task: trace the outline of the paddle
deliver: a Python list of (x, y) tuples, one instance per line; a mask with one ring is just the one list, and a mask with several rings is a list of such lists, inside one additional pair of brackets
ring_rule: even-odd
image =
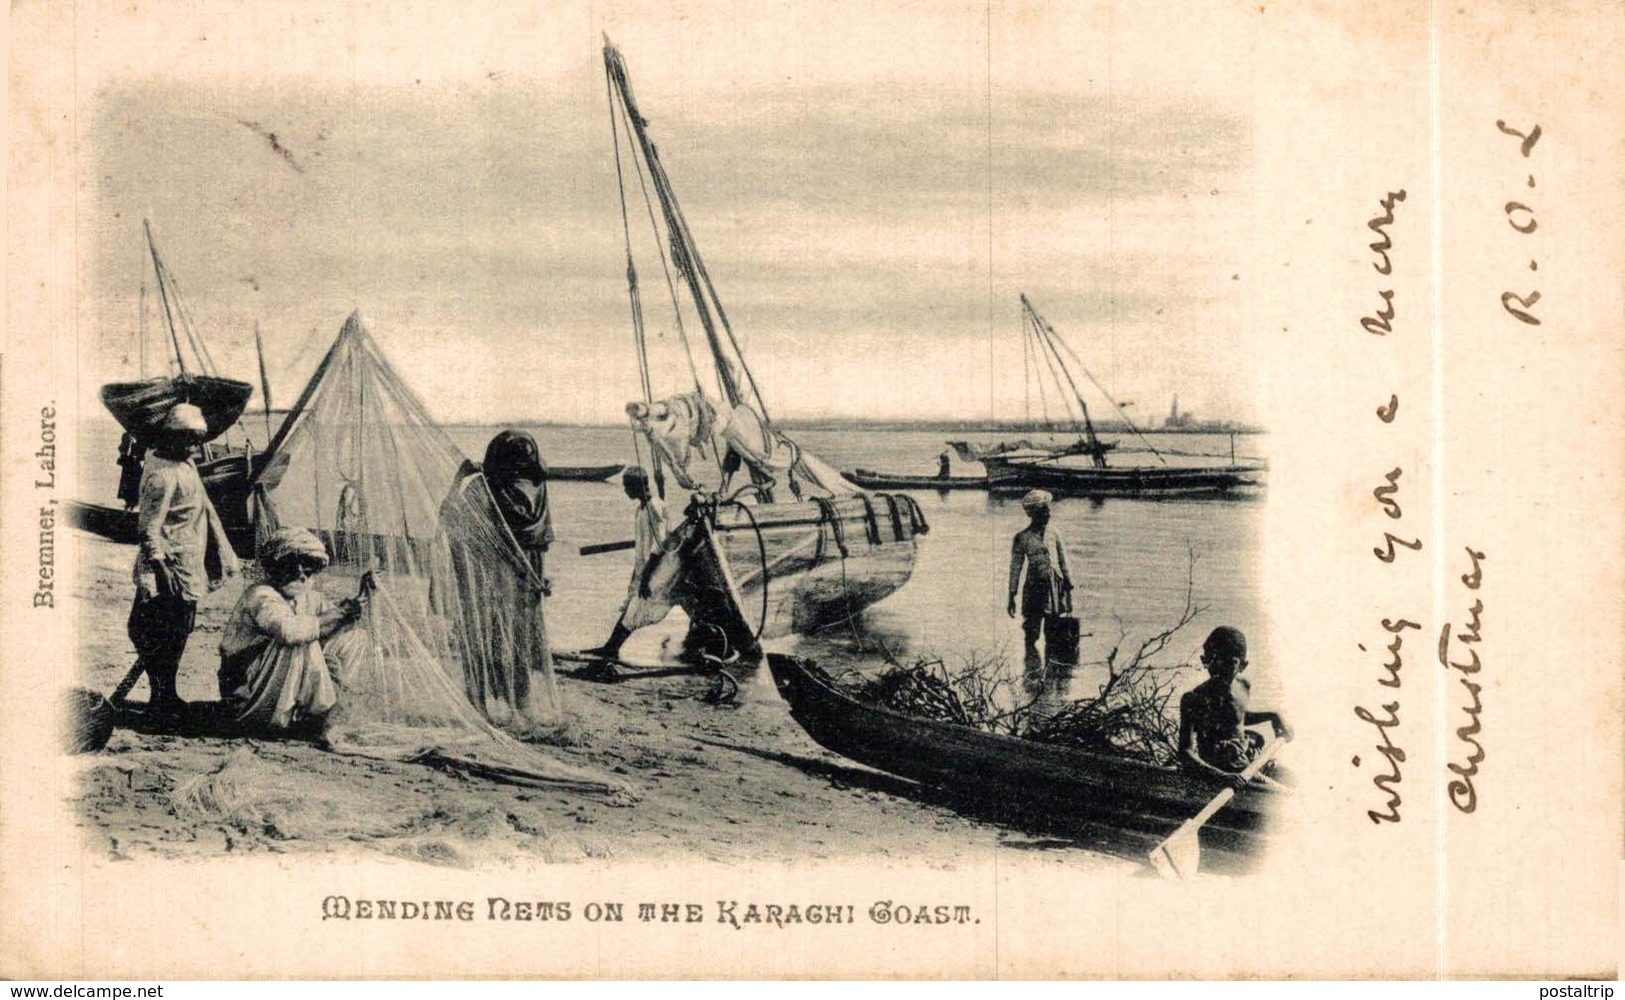
[[(1181, 825), (1172, 835), (1149, 852), (1149, 860), (1160, 875), (1166, 878), (1185, 879), (1196, 872), (1200, 862), (1199, 830), (1235, 796), (1236, 788), (1226, 786), (1201, 811)], [(1253, 760), (1238, 776), (1244, 780), (1251, 780), (1275, 757), (1289, 740), (1278, 737), (1262, 749)]]
[(635, 548), (636, 543), (632, 540), (588, 545), (579, 547), (579, 556), (589, 556), (627, 550)]

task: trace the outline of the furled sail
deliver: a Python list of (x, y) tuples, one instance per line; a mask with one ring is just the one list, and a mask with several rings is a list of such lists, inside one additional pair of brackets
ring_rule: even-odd
[(508, 734), (542, 735), (559, 720), (560, 707), (541, 606), (542, 583), (505, 527), (482, 476), (430, 417), (353, 313), (273, 442), (270, 459), (255, 486), (256, 528), (262, 535), (279, 527), (303, 527), (321, 536), (333, 557), (324, 584), (339, 597), (352, 596), (368, 574), (375, 588), (362, 620), (364, 650), (339, 678), (340, 702), (328, 720), (327, 739), (335, 749), (377, 756), (439, 760), (509, 778), (607, 792), (620, 786), (557, 761)]

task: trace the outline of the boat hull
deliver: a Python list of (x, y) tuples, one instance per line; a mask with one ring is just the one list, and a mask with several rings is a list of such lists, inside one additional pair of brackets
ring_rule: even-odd
[[(267, 461), (267, 453), (233, 452), (196, 463), (204, 487), (220, 518), (235, 552), (245, 558), (253, 557), (255, 544), (249, 501), (254, 480)], [(69, 524), (74, 527), (118, 543), (139, 544), (138, 512), (109, 505), (71, 500), (67, 503)]]
[(989, 485), (987, 476), (955, 477), (914, 476), (882, 473), (864, 469), (858, 469), (842, 473), (844, 477), (862, 488), (883, 490), (892, 489), (919, 490), (986, 490)]
[(547, 475), (549, 480), (603, 482), (619, 474), (627, 467), (623, 464), (611, 464), (613, 465), (576, 467), (560, 466), (550, 466)]
[(1042, 489), (1060, 496), (1087, 497), (1136, 497), (1143, 498), (1221, 496), (1259, 486), (1262, 481), (1262, 468), (1255, 466), (1212, 466), (1100, 468), (1026, 462), (1005, 462), (991, 459), (983, 461), (990, 489)]
[(683, 605), (692, 620), (722, 629), (734, 649), (754, 651), (759, 642), (796, 634), (809, 634), (853, 621), (867, 608), (900, 589), (913, 575), (917, 536), (928, 530), (917, 506), (906, 495), (870, 494), (822, 502), (728, 505), (692, 512), (685, 523)]
[[(964, 726), (913, 717), (865, 703), (842, 693), (818, 667), (794, 657), (769, 654), (768, 663), (777, 687), (795, 719), (814, 741), (827, 749), (862, 764), (927, 785), (958, 793), (981, 809), (999, 816), (1040, 816), (1053, 825), (1101, 824), (1154, 837), (1165, 837), (1206, 805), (1225, 787), (1221, 782), (1135, 761), (1003, 736)], [(1239, 791), (1203, 830), (1203, 848), (1220, 852), (1233, 867), (1261, 848), (1272, 815), (1283, 795), (1262, 786)]]

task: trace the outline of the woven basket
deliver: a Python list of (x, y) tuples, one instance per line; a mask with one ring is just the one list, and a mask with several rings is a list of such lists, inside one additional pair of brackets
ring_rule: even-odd
[[(201, 409), (208, 428), (204, 441), (215, 439), (237, 422), (246, 408), (253, 390), (249, 383), (212, 376), (184, 375), (156, 378), (138, 382), (107, 384), (100, 389), (102, 402), (124, 429), (148, 446), (165, 444), (171, 436), (162, 426), (171, 409), (179, 403), (189, 403)], [(188, 443), (199, 443), (189, 438)]]
[(63, 705), (65, 718), (64, 740), (66, 752), (73, 754), (96, 752), (105, 747), (114, 729), (115, 711), (106, 698), (96, 692), (81, 688), (73, 688), (66, 692)]

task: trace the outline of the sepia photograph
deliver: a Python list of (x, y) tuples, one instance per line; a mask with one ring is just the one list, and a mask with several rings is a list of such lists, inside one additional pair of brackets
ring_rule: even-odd
[[(11, 12), (9, 266), (5, 363), (7, 545), (26, 565), (7, 586), (5, 860), (7, 976), (628, 978), (1617, 976), (1620, 842), (1620, 241), (1618, 8), (1278, 10), (1273, 5), (925, 4), (94, 4), (18, 5)], [(291, 949), (280, 958), (228, 944), (254, 929)], [(1531, 934), (1523, 917), (1563, 902), (1575, 917)], [(739, 932), (774, 933), (774, 954), (742, 948)]]

